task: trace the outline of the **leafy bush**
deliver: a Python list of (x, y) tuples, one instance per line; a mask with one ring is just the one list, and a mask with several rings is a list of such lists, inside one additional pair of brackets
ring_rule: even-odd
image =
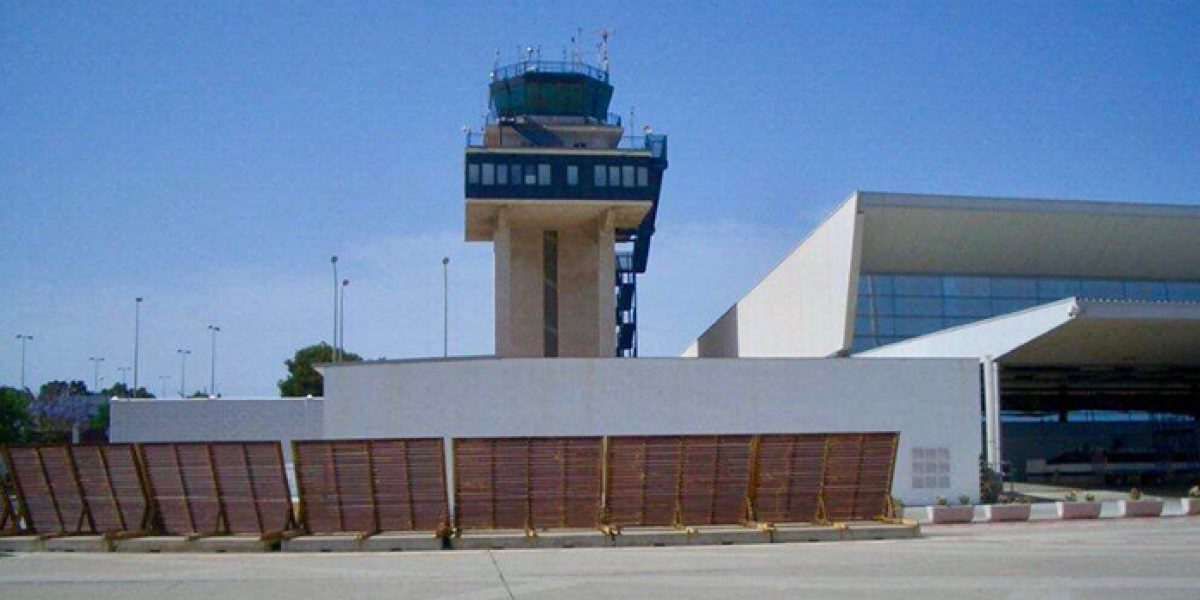
[(948, 506), (949, 502), (947, 498), (940, 496), (936, 496), (934, 499), (934, 504), (938, 506)]
[(1143, 496), (1143, 491), (1135, 487), (1130, 490), (1129, 495), (1130, 499), (1134, 501), (1140, 500)]
[(1084, 500), (1087, 502), (1095, 502), (1096, 498), (1095, 494), (1089, 492), (1084, 495)]
[(1078, 494), (1076, 490), (1070, 490), (1065, 494), (1064, 499), (1065, 502), (1078, 502)]
[(958, 500), (960, 505), (971, 505), (971, 496), (963, 494), (965, 495), (959, 495)]
[(1200, 498), (1200, 485), (1195, 485), (1188, 490), (1188, 497), (1193, 498)]

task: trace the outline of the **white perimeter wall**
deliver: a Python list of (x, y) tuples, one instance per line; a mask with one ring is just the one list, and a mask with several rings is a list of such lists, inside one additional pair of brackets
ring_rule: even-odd
[(250, 399), (223, 398), (217, 399), (145, 400), (117, 400), (110, 403), (110, 440), (116, 442), (242, 441), (282, 440), (286, 460), (291, 461), (290, 442), (294, 439), (318, 439), (323, 437), (323, 400), (319, 398), (290, 398)]
[(861, 235), (857, 194), (850, 197), (746, 295), (709, 328), (684, 355), (694, 353), (701, 357), (827, 357), (848, 349), (851, 345), (853, 321), (852, 309), (856, 294)]
[[(907, 503), (927, 502), (935, 496), (977, 495), (980, 450), (979, 375), (977, 360), (941, 359), (557, 359), (493, 359), (360, 363), (325, 368), (325, 435), (330, 438), (393, 437), (439, 437), (634, 434), (762, 433), (877, 431), (900, 431), (901, 438), (894, 492)], [(943, 449), (948, 457), (944, 475), (947, 487), (914, 487), (913, 448)]]

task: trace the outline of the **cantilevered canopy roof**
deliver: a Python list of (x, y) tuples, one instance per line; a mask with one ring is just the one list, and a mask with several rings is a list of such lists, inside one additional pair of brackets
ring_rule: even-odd
[(953, 274), (1029, 275), (1122, 278), (1200, 279), (1200, 206), (994, 198), (862, 192), (857, 193), (863, 228), (861, 263), (862, 272)]
[(1069, 298), (1022, 311), (948, 329), (856, 354), (860, 357), (977, 357), (990, 356), (1006, 366), (1113, 365), (1200, 366), (1200, 303), (1104, 301)]

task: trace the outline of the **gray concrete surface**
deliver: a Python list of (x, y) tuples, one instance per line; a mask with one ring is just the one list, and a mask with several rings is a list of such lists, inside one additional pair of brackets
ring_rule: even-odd
[(0, 597), (10, 600), (29, 598), (152, 599), (275, 598), (440, 598), (483, 599), (580, 597), (584, 598), (677, 597), (704, 598), (909, 598), (934, 599), (1005, 598), (1100, 599), (1137, 598), (1196, 598), (1200, 593), (1200, 518), (1178, 518), (927, 527), (923, 539), (913, 540), (723, 546), (336, 554), (194, 555), (165, 554), (145, 555), (59, 553), (9, 554), (0, 559)]

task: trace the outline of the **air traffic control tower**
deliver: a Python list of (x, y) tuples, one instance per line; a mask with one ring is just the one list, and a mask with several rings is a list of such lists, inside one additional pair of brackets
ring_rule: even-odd
[(465, 157), (466, 241), (492, 241), (495, 255), (495, 344), (498, 357), (629, 357), (637, 355), (636, 277), (645, 272), (664, 172), (667, 167), (667, 137), (645, 129), (640, 137), (627, 136), (619, 116), (608, 112), (613, 91), (607, 66), (599, 68), (577, 61), (545, 61), (528, 56), (525, 61), (494, 69), (490, 76), (489, 97), (490, 113), (481, 133), (468, 133)]

